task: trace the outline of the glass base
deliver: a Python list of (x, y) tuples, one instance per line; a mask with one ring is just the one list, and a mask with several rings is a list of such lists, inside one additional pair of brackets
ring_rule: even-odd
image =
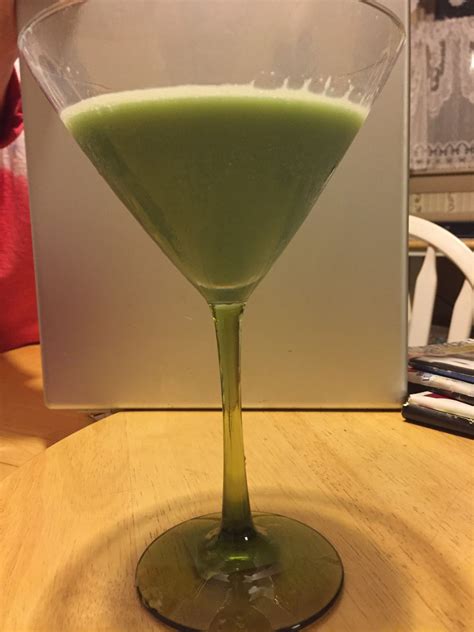
[(312, 623), (332, 606), (341, 590), (343, 582), (343, 566), (337, 551), (322, 535), (302, 523), (286, 517), (270, 514), (253, 514), (255, 529), (235, 535), (220, 532), (221, 514), (211, 514), (184, 522), (172, 528), (152, 542), (143, 554), (137, 566), (136, 577), (137, 590), (143, 604), (156, 618), (174, 628), (185, 632), (282, 632), (298, 630)]

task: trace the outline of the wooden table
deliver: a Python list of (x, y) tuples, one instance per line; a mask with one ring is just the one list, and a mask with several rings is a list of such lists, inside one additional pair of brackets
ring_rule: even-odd
[(43, 386), (40, 347), (36, 344), (0, 354), (0, 481), (32, 457), (42, 452), (51, 445), (92, 422), (86, 414), (76, 411), (46, 409), (43, 398)]
[[(472, 443), (467, 439), (404, 423), (398, 413), (368, 412), (247, 412), (245, 418), (248, 472), (254, 509), (287, 514), (305, 522), (329, 536), (343, 558), (346, 572), (345, 590), (335, 609), (311, 629), (332, 632), (451, 632), (474, 630), (473, 610), (472, 487), (473, 470)], [(171, 525), (195, 515), (218, 510), (221, 487), (221, 424), (218, 412), (121, 413), (90, 426), (57, 443), (7, 477), (0, 485), (0, 631), (5, 632), (149, 632), (165, 630), (139, 606), (134, 588), (134, 569), (141, 551), (156, 536)]]
[[(426, 251), (427, 245), (423, 240), (418, 239), (414, 238), (409, 238), (409, 252), (414, 251)], [(474, 250), (474, 238), (461, 238), (461, 240), (466, 246), (472, 250)]]
[[(419, 239), (411, 238), (410, 237), (408, 246), (410, 255), (413, 251), (419, 253), (419, 252), (424, 253), (427, 247), (427, 243)], [(474, 250), (474, 238), (461, 238), (461, 240), (466, 246), (472, 250)]]

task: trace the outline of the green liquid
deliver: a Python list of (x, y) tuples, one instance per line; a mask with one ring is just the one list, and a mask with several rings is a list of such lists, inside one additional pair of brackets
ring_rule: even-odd
[(63, 111), (62, 118), (83, 150), (119, 197), (177, 267), (199, 290), (209, 303), (244, 302), (288, 243), (307, 215), (328, 178), (347, 149), (363, 121), (365, 112), (346, 101), (319, 97), (308, 92), (284, 89), (264, 91), (250, 86), (186, 87), (125, 92), (88, 99)]
[(222, 514), (193, 519), (174, 527), (151, 543), (137, 565), (136, 583), (141, 600), (156, 617), (179, 630), (194, 632), (284, 632), (307, 626), (330, 607), (342, 588), (343, 568), (337, 552), (325, 538), (307, 526), (289, 518), (267, 514), (251, 515), (246, 476), (241, 414), (240, 373), (240, 318), (247, 298), (302, 223), (332, 171), (346, 151), (364, 119), (366, 113), (345, 101), (318, 97), (304, 91), (279, 90), (265, 91), (250, 87), (192, 87), (126, 92), (89, 99), (62, 112), (62, 119), (107, 182), (160, 247), (211, 304), (218, 342), (224, 419), (224, 486)]

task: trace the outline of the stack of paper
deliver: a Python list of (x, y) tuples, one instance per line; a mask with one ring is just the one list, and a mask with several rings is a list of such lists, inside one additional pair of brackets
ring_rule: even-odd
[(470, 339), (465, 341), (410, 349), (408, 378), (411, 391), (419, 391), (411, 394), (403, 408), (402, 413), (406, 420), (474, 436), (474, 340)]

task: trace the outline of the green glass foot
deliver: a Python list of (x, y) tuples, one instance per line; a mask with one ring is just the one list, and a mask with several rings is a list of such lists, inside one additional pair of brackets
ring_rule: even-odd
[(337, 551), (322, 535), (300, 522), (281, 516), (269, 514), (254, 514), (255, 532), (244, 532), (238, 538), (219, 533), (221, 517), (218, 513), (190, 520), (170, 529), (154, 541), (143, 554), (137, 566), (136, 579), (137, 590), (144, 606), (158, 619), (176, 629), (188, 632), (282, 632), (299, 630), (313, 622), (331, 607), (341, 590), (343, 581), (343, 567)]

